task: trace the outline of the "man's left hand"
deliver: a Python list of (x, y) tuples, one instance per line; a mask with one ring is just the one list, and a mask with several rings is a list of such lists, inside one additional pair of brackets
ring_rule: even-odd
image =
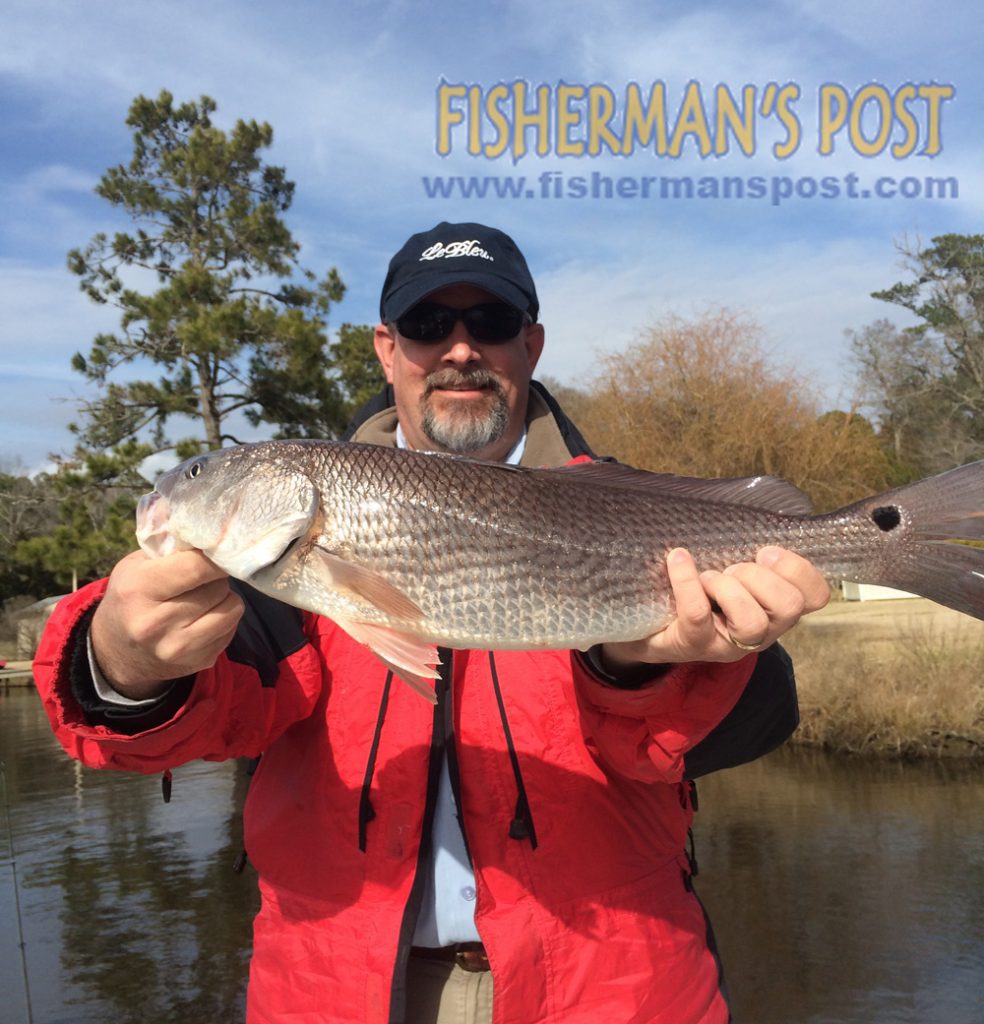
[(720, 572), (710, 571), (699, 573), (691, 555), (684, 549), (674, 549), (667, 555), (667, 568), (675, 602), (676, 618), (663, 631), (639, 641), (605, 644), (602, 649), (602, 661), (612, 673), (641, 663), (670, 664), (693, 662), (735, 662), (751, 652), (768, 646), (795, 625), (804, 614), (820, 609), (829, 601), (830, 591), (827, 582), (808, 560), (785, 549), (771, 546), (760, 549), (754, 562), (737, 563)]

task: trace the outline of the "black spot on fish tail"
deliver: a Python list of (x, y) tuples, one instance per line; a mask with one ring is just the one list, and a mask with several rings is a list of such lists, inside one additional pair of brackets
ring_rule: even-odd
[(894, 506), (882, 506), (873, 510), (871, 514), (871, 518), (882, 531), (888, 532), (899, 526), (901, 522), (901, 514), (898, 508)]

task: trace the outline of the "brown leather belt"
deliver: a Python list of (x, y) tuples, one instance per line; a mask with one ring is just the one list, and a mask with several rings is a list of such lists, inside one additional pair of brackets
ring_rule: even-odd
[(489, 960), (482, 944), (474, 942), (467, 942), (444, 947), (412, 947), (411, 956), (423, 959), (434, 960), (447, 963), (453, 963), (464, 970), (470, 972), (484, 972), (490, 970)]

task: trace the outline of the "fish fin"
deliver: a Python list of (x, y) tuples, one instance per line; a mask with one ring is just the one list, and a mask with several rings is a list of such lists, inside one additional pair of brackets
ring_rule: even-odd
[(336, 623), (358, 642), (367, 645), (380, 660), (415, 691), (432, 703), (436, 703), (436, 696), (431, 681), (439, 677), (435, 667), (440, 661), (436, 645), (429, 644), (385, 626), (337, 618)]
[(425, 617), (422, 609), (407, 595), (378, 573), (343, 558), (323, 548), (314, 547), (310, 556), (314, 561), (312, 567), (331, 589), (353, 595), (361, 603), (367, 603), (393, 618), (416, 621)]
[(430, 678), (417, 675), (394, 665), (384, 658), (380, 658), (377, 652), (376, 657), (399, 678), (404, 682), (416, 693), (432, 704), (437, 704), (437, 697), (433, 683)]
[(981, 460), (855, 503), (848, 509), (861, 511), (888, 533), (897, 526), (905, 528), (912, 543), (887, 565), (880, 566), (876, 577), (869, 580), (916, 594), (984, 621), (984, 548), (963, 544), (958, 541), (984, 542), (984, 464)]
[(567, 474), (611, 486), (643, 491), (653, 495), (670, 494), (678, 497), (744, 505), (788, 515), (810, 514), (813, 510), (810, 498), (801, 490), (786, 480), (769, 476), (717, 479), (694, 478), (665, 473), (654, 473), (611, 462), (587, 462), (545, 470), (539, 472)]
[(475, 458), (454, 453), (424, 449), (416, 449), (411, 452), (403, 452), (415, 456), (425, 456), (429, 459), (442, 459), (456, 462), (483, 466), (506, 473), (526, 473), (531, 471), (529, 467)]
[(920, 596), (984, 621), (984, 550), (963, 544), (932, 541), (928, 543), (913, 545), (904, 558), (879, 573), (876, 582)]
[(971, 463), (864, 500), (851, 506), (868, 510), (896, 508), (910, 523), (913, 538), (920, 541), (953, 540), (984, 541), (984, 460)]

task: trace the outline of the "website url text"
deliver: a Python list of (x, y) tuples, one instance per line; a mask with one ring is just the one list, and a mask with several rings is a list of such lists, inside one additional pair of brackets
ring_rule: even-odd
[(905, 199), (954, 200), (959, 198), (959, 181), (956, 177), (882, 176), (866, 181), (855, 172), (837, 176), (677, 176), (641, 175), (571, 174), (558, 170), (546, 170), (535, 176), (514, 175), (422, 176), (425, 197), (433, 199), (529, 199), (724, 200), (766, 200), (775, 207), (787, 201), (820, 199)]

